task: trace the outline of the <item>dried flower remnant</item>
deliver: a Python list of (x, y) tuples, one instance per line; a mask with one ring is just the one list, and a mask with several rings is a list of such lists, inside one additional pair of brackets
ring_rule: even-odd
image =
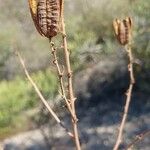
[(118, 40), (121, 45), (125, 45), (129, 43), (131, 34), (132, 22), (131, 18), (130, 17), (126, 17), (128, 18), (122, 20), (116, 19), (113, 21), (113, 25), (115, 33), (116, 36)]
[(56, 36), (59, 30), (59, 24), (61, 13), (60, 14), (61, 8), (61, 0), (27, 0), (29, 1), (29, 5), (32, 18), (34, 22), (36, 28), (41, 35), (46, 37), (48, 38), (52, 38), (52, 37)]

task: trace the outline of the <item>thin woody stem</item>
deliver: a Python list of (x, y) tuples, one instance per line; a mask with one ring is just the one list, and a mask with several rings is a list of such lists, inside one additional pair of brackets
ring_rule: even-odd
[(52, 53), (54, 60), (53, 62), (56, 67), (58, 76), (59, 77), (59, 81), (60, 85), (61, 93), (60, 93), (62, 97), (65, 101), (68, 109), (72, 117), (74, 117), (70, 104), (67, 99), (65, 90), (63, 80), (63, 73), (60, 68), (57, 57), (56, 50), (58, 50), (54, 47), (54, 43), (50, 40), (52, 39), (49, 40), (52, 52)]
[(24, 71), (27, 78), (33, 87), (35, 91), (39, 97), (41, 101), (47, 109), (49, 112), (60, 126), (65, 130), (70, 137), (74, 138), (74, 135), (67, 129), (63, 123), (58, 117), (56, 114), (49, 105), (45, 98), (43, 96), (39, 89), (35, 83), (32, 79), (31, 76), (30, 76), (28, 71), (26, 67), (23, 59), (19, 52), (17, 50), (15, 51), (17, 56), (18, 56), (20, 63)]
[(114, 150), (118, 150), (119, 147), (122, 141), (123, 132), (125, 125), (125, 124), (127, 117), (130, 103), (131, 99), (132, 92), (133, 86), (135, 82), (133, 68), (133, 58), (132, 54), (131, 47), (130, 45), (126, 45), (125, 48), (127, 52), (129, 60), (128, 70), (130, 78), (130, 84), (128, 89), (126, 93), (126, 103), (124, 107), (124, 111), (120, 127), (119, 126), (119, 131), (115, 145), (113, 149)]
[(68, 79), (68, 92), (69, 98), (71, 105), (71, 109), (73, 114), (72, 121), (73, 130), (75, 141), (76, 148), (77, 150), (81, 150), (81, 148), (79, 138), (77, 123), (77, 120), (75, 106), (75, 99), (73, 89), (72, 76), (72, 72), (70, 62), (70, 56), (67, 45), (67, 41), (65, 28), (64, 17), (64, 0), (62, 0), (61, 15), (61, 20), (62, 30), (63, 36), (62, 34), (63, 46), (65, 58), (66, 67)]
[(126, 150), (128, 150), (134, 146), (136, 144), (142, 140), (146, 137), (150, 135), (150, 130), (148, 131), (146, 131), (136, 136), (136, 138), (127, 146)]

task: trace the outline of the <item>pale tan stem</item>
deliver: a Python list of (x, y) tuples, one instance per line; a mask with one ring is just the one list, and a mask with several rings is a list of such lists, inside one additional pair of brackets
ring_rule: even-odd
[(31, 84), (34, 88), (35, 91), (39, 97), (42, 102), (49, 112), (60, 126), (66, 131), (68, 135), (74, 138), (74, 136), (64, 125), (61, 121), (56, 114), (49, 105), (45, 98), (44, 98), (42, 94), (35, 83), (32, 79), (28, 72), (27, 68), (26, 67), (23, 59), (18, 51), (16, 49), (16, 55), (18, 56), (20, 63), (21, 64), (27, 78)]
[(72, 122), (73, 130), (75, 141), (76, 148), (77, 150), (81, 150), (81, 148), (79, 138), (77, 123), (77, 120), (75, 106), (75, 99), (73, 90), (72, 77), (72, 72), (70, 62), (70, 56), (67, 45), (67, 41), (65, 28), (64, 17), (64, 0), (62, 0), (61, 16), (61, 20), (62, 32), (63, 33), (62, 37), (63, 41), (63, 46), (65, 58), (66, 67), (68, 79), (68, 90), (69, 98), (71, 105), (71, 107), (73, 115)]
[(51, 46), (52, 52), (52, 53), (54, 60), (53, 62), (56, 67), (58, 76), (59, 77), (59, 81), (60, 85), (61, 93), (60, 93), (62, 97), (65, 101), (68, 109), (72, 117), (74, 117), (74, 115), (72, 111), (71, 106), (67, 99), (64, 85), (63, 80), (63, 73), (60, 68), (58, 61), (56, 51), (56, 47), (55, 49), (54, 44), (51, 40), (51, 38), (49, 41)]
[(150, 131), (145, 131), (147, 132), (144, 132), (136, 136), (136, 138), (127, 146), (126, 150), (130, 150), (133, 146), (142, 140), (146, 137), (150, 135)]
[(130, 103), (131, 99), (132, 92), (133, 86), (135, 82), (133, 70), (133, 58), (132, 54), (131, 47), (130, 45), (126, 45), (125, 48), (127, 52), (129, 60), (128, 70), (130, 78), (130, 84), (128, 89), (126, 93), (126, 102), (124, 107), (124, 111), (120, 127), (119, 126), (119, 131), (115, 145), (113, 149), (114, 150), (118, 150), (120, 145), (122, 141), (123, 132), (125, 125), (125, 124), (127, 117)]

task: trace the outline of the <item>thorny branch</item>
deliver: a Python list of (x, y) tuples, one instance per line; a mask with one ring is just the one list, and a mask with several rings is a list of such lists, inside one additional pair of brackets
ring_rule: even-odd
[(56, 114), (49, 105), (45, 98), (44, 98), (42, 94), (35, 83), (32, 79), (31, 76), (30, 76), (28, 71), (26, 67), (23, 59), (19, 52), (20, 51), (15, 50), (17, 51), (15, 51), (17, 56), (18, 56), (20, 63), (24, 71), (27, 78), (32, 85), (35, 91), (39, 97), (42, 102), (49, 112), (60, 126), (65, 130), (70, 137), (74, 138), (74, 135), (67, 129), (63, 123), (58, 117)]
[(61, 92), (62, 93), (60, 93), (62, 97), (65, 101), (68, 109), (72, 117), (74, 117), (71, 107), (71, 106), (66, 96), (66, 95), (63, 79), (63, 71), (61, 71), (60, 66), (58, 62), (57, 55), (57, 51), (56, 53), (57, 49), (54, 45), (54, 43), (50, 40), (49, 40), (52, 52), (53, 58), (54, 58), (53, 62), (56, 67), (59, 79), (60, 86)]
[(133, 58), (131, 49), (131, 45), (129, 44), (125, 46), (125, 48), (127, 52), (129, 60), (128, 70), (130, 78), (130, 84), (128, 89), (126, 93), (126, 102), (124, 107), (124, 111), (120, 127), (119, 126), (119, 131), (118, 136), (116, 142), (116, 143), (113, 150), (118, 150), (119, 147), (122, 141), (123, 129), (124, 131), (125, 124), (127, 117), (130, 103), (131, 99), (132, 92), (133, 86), (135, 82), (133, 70)]
[(64, 19), (64, 0), (60, 1), (62, 2), (61, 9), (61, 22), (62, 34), (63, 48), (65, 57), (65, 61), (66, 65), (65, 65), (67, 73), (68, 83), (68, 97), (69, 99), (72, 112), (73, 113), (72, 122), (74, 137), (76, 148), (77, 150), (81, 150), (81, 148), (79, 138), (77, 123), (77, 119), (75, 105), (75, 101), (76, 97), (75, 99), (73, 89), (72, 77), (72, 73), (70, 61), (70, 55), (68, 49), (67, 42), (66, 33)]
[(126, 150), (130, 150), (130, 148), (131, 148), (136, 144), (142, 140), (146, 137), (150, 135), (150, 130), (148, 131), (146, 131), (136, 136), (134, 140), (126, 147)]

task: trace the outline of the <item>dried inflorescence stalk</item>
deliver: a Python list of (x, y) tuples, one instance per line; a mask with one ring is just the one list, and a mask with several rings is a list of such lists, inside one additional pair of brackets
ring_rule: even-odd
[(121, 45), (125, 45), (128, 44), (129, 40), (130, 40), (131, 32), (132, 25), (132, 21), (130, 17), (127, 17), (127, 18), (121, 21), (122, 20), (117, 19), (113, 21), (113, 25), (115, 33), (116, 36)]
[(57, 35), (57, 34), (59, 30), (59, 23), (61, 15), (61, 0), (28, 0), (29, 2), (29, 4), (31, 15), (33, 19), (34, 23), (36, 27), (36, 28), (41, 35), (47, 37), (47, 38), (51, 38)]
[(124, 131), (125, 124), (127, 117), (130, 103), (131, 99), (132, 92), (133, 86), (135, 82), (133, 68), (133, 59), (131, 47), (130, 43), (131, 39), (131, 32), (132, 22), (130, 17), (127, 17), (127, 18), (121, 21), (118, 19), (116, 19), (113, 23), (114, 28), (116, 36), (120, 44), (124, 46), (126, 51), (128, 55), (129, 62), (128, 66), (128, 70), (130, 78), (130, 82), (129, 87), (127, 90), (126, 95), (126, 102), (124, 107), (124, 111), (121, 123), (120, 125), (118, 134), (116, 142), (114, 147), (113, 150), (118, 150), (120, 145), (122, 141), (123, 129)]

